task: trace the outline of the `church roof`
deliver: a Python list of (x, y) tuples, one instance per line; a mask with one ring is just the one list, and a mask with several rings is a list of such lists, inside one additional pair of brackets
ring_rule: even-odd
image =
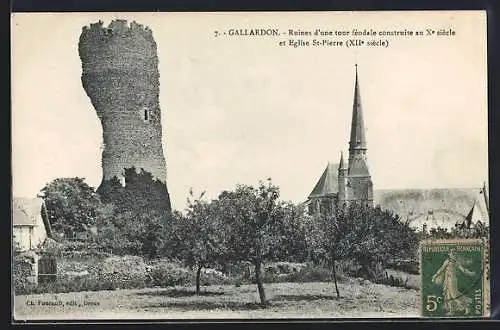
[(338, 178), (337, 176), (339, 164), (334, 164), (328, 163), (328, 164), (322, 175), (312, 191), (309, 196), (309, 198), (335, 194), (338, 193)]
[(354, 93), (353, 110), (351, 126), (351, 132), (349, 145), (351, 149), (367, 149), (366, 140), (364, 124), (359, 87), (358, 79), (357, 64), (356, 66), (355, 86)]

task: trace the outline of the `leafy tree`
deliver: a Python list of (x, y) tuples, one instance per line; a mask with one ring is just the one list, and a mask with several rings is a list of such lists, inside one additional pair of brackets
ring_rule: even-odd
[(337, 278), (335, 265), (338, 260), (355, 260), (361, 267), (360, 272), (370, 278), (375, 278), (379, 275), (375, 273), (377, 266), (385, 266), (391, 259), (406, 258), (415, 258), (418, 244), (418, 235), (405, 223), (401, 222), (397, 216), (387, 211), (382, 211), (379, 206), (374, 208), (354, 203), (346, 207), (321, 208), (325, 210), (307, 223), (311, 234), (308, 240), (309, 249), (312, 248), (314, 260), (325, 262), (331, 266), (334, 280), (337, 297), (340, 296), (337, 284)]
[(279, 245), (276, 249), (276, 254), (273, 258), (281, 261), (302, 262), (306, 261), (308, 257), (308, 249), (307, 240), (308, 232), (307, 221), (305, 211), (303, 205), (295, 205), (290, 202), (280, 201), (276, 208), (276, 216), (281, 225), (276, 228), (278, 230), (277, 235), (279, 235)]
[(168, 225), (170, 222), (170, 215), (167, 213), (162, 213), (149, 210), (145, 210), (142, 214), (135, 214), (132, 212), (122, 212), (117, 214), (100, 230), (99, 239), (101, 245), (117, 254), (124, 254), (141, 255), (150, 258), (159, 257), (164, 250), (168, 235)]
[(98, 192), (103, 202), (112, 207), (113, 216), (101, 230), (100, 238), (104, 245), (116, 253), (126, 253), (140, 255), (151, 258), (159, 256), (165, 252), (172, 220), (169, 196), (166, 185), (157, 179), (153, 178), (152, 174), (142, 169), (138, 172), (135, 167), (124, 169), (125, 186), (124, 187), (116, 177), (103, 182), (99, 188)]
[(94, 188), (85, 183), (84, 179), (76, 177), (74, 178), (59, 178), (52, 181), (43, 188), (40, 195), (44, 200), (47, 208), (48, 215), (51, 225), (54, 230), (68, 234), (74, 231), (82, 231), (91, 226), (96, 225), (97, 221), (104, 210), (100, 199)]
[(372, 278), (377, 276), (373, 272), (377, 264), (384, 266), (390, 259), (407, 258), (415, 258), (418, 250), (418, 234), (404, 222), (400, 221), (399, 217), (391, 212), (382, 210), (379, 206), (375, 208), (357, 204), (353, 204), (348, 207), (345, 215), (347, 228), (345, 229), (348, 234), (343, 236), (340, 246), (345, 249), (341, 253), (351, 257), (359, 262), (365, 274)]
[(431, 228), (427, 236), (428, 238), (439, 239), (447, 239), (452, 238), (455, 236), (452, 232), (445, 228), (439, 227), (435, 227), (437, 228)]
[(220, 194), (218, 199), (220, 204), (219, 212), (225, 227), (228, 231), (227, 242), (231, 249), (231, 256), (236, 259), (250, 262), (254, 265), (255, 271), (255, 275), (261, 304), (266, 305), (267, 303), (263, 282), (262, 266), (265, 261), (272, 259), (276, 250), (280, 244), (279, 228), (282, 223), (281, 220), (278, 201), (279, 195), (279, 188), (271, 183), (269, 178), (267, 184), (260, 182), (257, 188), (246, 185), (238, 185), (234, 191), (226, 191)]
[(215, 204), (202, 200), (204, 192), (195, 200), (191, 189), (188, 201), (188, 208), (185, 216), (180, 216), (176, 225), (176, 238), (179, 242), (177, 250), (181, 258), (187, 265), (196, 269), (196, 294), (200, 294), (200, 277), (202, 268), (209, 266), (215, 267), (220, 266), (227, 249), (224, 232), (224, 227), (220, 225)]
[(321, 207), (322, 213), (316, 214), (310, 225), (311, 232), (316, 236), (311, 242), (316, 247), (315, 254), (317, 260), (325, 262), (331, 266), (337, 298), (340, 294), (337, 283), (336, 266), (336, 261), (345, 257), (349, 253), (346, 250), (346, 246), (347, 240), (343, 240), (343, 235), (350, 235), (349, 231), (350, 227), (347, 225), (343, 210), (343, 208), (337, 208)]

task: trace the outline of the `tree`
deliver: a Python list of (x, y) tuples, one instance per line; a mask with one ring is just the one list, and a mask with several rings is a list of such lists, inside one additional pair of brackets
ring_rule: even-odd
[(219, 224), (219, 219), (213, 203), (202, 200), (204, 192), (195, 200), (191, 189), (188, 201), (188, 208), (185, 216), (181, 216), (177, 218), (175, 238), (178, 240), (177, 251), (181, 258), (187, 265), (196, 269), (196, 294), (200, 294), (200, 283), (201, 271), (203, 267), (212, 266), (216, 267), (220, 266), (220, 262), (224, 257), (226, 250), (224, 227)]
[(160, 256), (163, 252), (167, 241), (170, 218), (170, 214), (149, 210), (145, 210), (140, 214), (136, 214), (131, 211), (118, 213), (104, 226), (100, 229), (99, 240), (101, 245), (111, 250), (117, 254), (126, 254), (141, 255), (148, 258), (152, 258)]
[(40, 195), (44, 200), (46, 205), (48, 215), (51, 225), (54, 230), (68, 234), (74, 231), (82, 231), (87, 228), (95, 225), (103, 209), (103, 205), (98, 195), (93, 188), (86, 183), (83, 178), (74, 177), (76, 178), (59, 178), (52, 181), (43, 188)]
[(414, 258), (418, 250), (418, 236), (407, 224), (400, 221), (398, 217), (390, 212), (381, 210), (378, 206), (376, 208), (354, 203), (346, 207), (322, 207), (323, 212), (313, 217), (307, 223), (309, 233), (308, 240), (309, 248), (312, 252), (313, 259), (326, 262), (331, 266), (337, 297), (341, 296), (337, 287), (336, 262), (340, 260), (354, 260), (361, 266), (360, 272), (369, 278), (375, 278), (379, 275), (375, 271), (378, 265), (384, 267), (391, 259), (406, 258)]
[(435, 227), (437, 228), (431, 228), (427, 236), (434, 239), (446, 239), (453, 238), (454, 236), (452, 232), (445, 228), (439, 227)]
[(257, 188), (246, 185), (238, 185), (234, 191), (226, 191), (221, 193), (218, 199), (220, 216), (225, 227), (228, 231), (227, 241), (234, 259), (247, 261), (253, 263), (255, 270), (255, 275), (260, 299), (262, 306), (267, 304), (263, 282), (262, 266), (265, 261), (271, 259), (280, 244), (279, 228), (281, 224), (281, 218), (278, 209), (279, 188), (271, 183), (269, 178), (267, 184), (260, 182)]
[(343, 208), (331, 207), (321, 207), (323, 211), (315, 216), (314, 220), (310, 223), (311, 229), (311, 233), (315, 235), (315, 239), (311, 239), (311, 243), (315, 245), (316, 249), (315, 253), (321, 261), (324, 261), (331, 266), (337, 299), (340, 295), (337, 283), (336, 266), (336, 261), (347, 256), (346, 245), (347, 241), (343, 240), (343, 235), (349, 235), (349, 226), (347, 226)]
[(414, 229), (410, 228), (407, 223), (400, 221), (399, 217), (391, 212), (382, 210), (380, 206), (372, 207), (356, 204), (352, 204), (347, 210), (346, 216), (349, 235), (343, 237), (341, 246), (345, 247), (344, 253), (358, 261), (362, 267), (362, 271), (371, 278), (378, 277), (373, 272), (375, 266), (380, 265), (385, 266), (389, 260), (404, 258), (415, 258), (418, 250), (418, 236)]
[(489, 226), (481, 221), (477, 221), (476, 223), (471, 224), (468, 226), (463, 226), (457, 225), (449, 232), (447, 232), (447, 238), (489, 238)]
[(112, 206), (113, 212), (112, 218), (101, 230), (100, 238), (104, 245), (111, 249), (116, 253), (124, 253), (139, 254), (151, 258), (156, 257), (164, 253), (171, 230), (172, 216), (168, 191), (165, 184), (154, 178), (152, 174), (142, 169), (138, 172), (135, 167), (124, 169), (125, 186), (124, 187), (116, 177), (104, 181), (99, 188), (98, 192), (103, 202)]
[(308, 249), (307, 238), (308, 232), (307, 221), (305, 213), (304, 206), (300, 205), (295, 205), (290, 202), (281, 201), (277, 204), (276, 211), (276, 216), (280, 224), (277, 228), (279, 237), (279, 244), (273, 257), (274, 258), (281, 261), (302, 262), (306, 261), (308, 257)]

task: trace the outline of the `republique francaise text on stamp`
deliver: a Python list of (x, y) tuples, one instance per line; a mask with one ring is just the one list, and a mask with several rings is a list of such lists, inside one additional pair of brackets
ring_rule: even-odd
[(489, 287), (487, 241), (479, 239), (448, 239), (444, 240), (424, 240), (420, 245), (421, 302), (421, 316), (426, 317), (461, 317), (470, 318), (485, 317), (489, 315)]

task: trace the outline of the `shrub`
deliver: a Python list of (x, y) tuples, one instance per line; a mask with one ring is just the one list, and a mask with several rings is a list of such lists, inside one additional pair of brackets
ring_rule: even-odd
[(146, 283), (146, 265), (142, 257), (130, 256), (119, 257), (115, 256), (107, 258), (100, 263), (97, 268), (98, 275), (102, 280), (111, 282), (115, 288), (128, 288), (131, 283), (135, 283), (134, 286), (139, 285), (136, 283)]
[[(76, 292), (81, 291), (91, 291), (140, 288), (146, 287), (146, 274), (145, 276), (146, 265), (141, 257), (131, 256), (119, 257), (115, 256), (106, 258), (102, 260), (103, 255), (98, 258), (93, 258), (88, 255), (74, 255), (69, 259), (62, 259), (59, 263), (60, 267), (58, 267), (59, 272), (57, 281), (53, 283), (41, 283), (35, 292), (40, 293)], [(66, 272), (80, 272), (85, 270), (89, 271), (87, 275), (78, 276), (66, 275)]]
[(13, 285), (13, 290), (16, 295), (29, 294), (37, 286), (28, 279), (31, 277), (32, 270), (32, 266), (28, 261), (24, 260), (20, 257), (16, 257), (13, 261), (12, 267)]
[(202, 286), (217, 285), (224, 285), (231, 284), (235, 283), (235, 280), (229, 277), (222, 275), (220, 273), (210, 272), (206, 272), (206, 268), (204, 272), (202, 269), (201, 277), (200, 281)]
[(54, 282), (41, 283), (31, 292), (36, 293), (65, 293), (70, 292), (93, 291), (124, 289), (133, 289), (146, 287), (145, 281), (135, 278), (124, 281), (117, 280), (111, 277), (95, 276), (76, 277), (61, 276)]
[(238, 262), (230, 265), (230, 273), (233, 278), (238, 278), (243, 282), (247, 281), (252, 278), (254, 274), (253, 275), (254, 270), (252, 265), (248, 262)]
[(190, 284), (194, 282), (193, 274), (189, 271), (174, 263), (167, 262), (163, 262), (150, 267), (149, 274), (150, 280), (149, 284), (153, 286), (158, 286), (163, 287), (181, 285), (186, 285)]
[(266, 264), (264, 268), (266, 273), (280, 275), (289, 274), (300, 271), (302, 268), (306, 267), (306, 265), (302, 263), (280, 262), (274, 262), (276, 263), (272, 263)]
[(300, 270), (299, 272), (288, 274), (286, 280), (289, 282), (317, 282), (332, 281), (332, 274), (331, 270), (327, 270), (326, 268), (314, 266), (312, 266)]
[(377, 278), (374, 282), (378, 284), (382, 284), (396, 287), (411, 288), (408, 284), (409, 278), (405, 278), (391, 275), (388, 275), (387, 273), (383, 273), (386, 275)]
[(396, 261), (392, 263), (388, 264), (388, 267), (392, 269), (402, 271), (411, 274), (419, 275), (418, 262), (416, 261), (408, 260), (410, 261), (403, 260), (405, 261)]

